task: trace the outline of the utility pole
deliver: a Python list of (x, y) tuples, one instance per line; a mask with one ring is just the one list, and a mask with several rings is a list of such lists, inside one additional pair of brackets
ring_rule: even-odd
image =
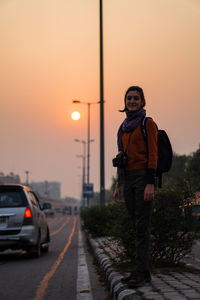
[(26, 170), (25, 172), (26, 176), (26, 186), (30, 185), (29, 184), (29, 171)]
[(103, 67), (103, 9), (102, 0), (100, 0), (99, 5), (100, 3), (99, 9), (100, 13), (99, 17), (100, 21), (100, 67), (100, 203), (101, 205), (105, 205), (105, 171), (104, 152), (104, 86)]

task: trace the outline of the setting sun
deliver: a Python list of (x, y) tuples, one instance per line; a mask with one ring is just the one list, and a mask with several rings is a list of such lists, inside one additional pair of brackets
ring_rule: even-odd
[(76, 111), (77, 112), (73, 112), (72, 115), (72, 119), (75, 120), (79, 120), (80, 118), (80, 113)]

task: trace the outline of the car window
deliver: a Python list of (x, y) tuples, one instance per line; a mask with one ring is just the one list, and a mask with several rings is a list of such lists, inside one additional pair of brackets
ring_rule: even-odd
[(37, 199), (34, 194), (35, 193), (29, 192), (28, 191), (29, 197), (33, 205), (39, 208), (40, 208), (40, 206)]
[(32, 192), (32, 196), (33, 196), (36, 202), (36, 204), (41, 210), (41, 206), (42, 207), (40, 202), (37, 196), (34, 192)]
[(52, 205), (49, 203), (44, 203), (43, 208), (46, 209), (52, 209)]
[(27, 202), (25, 197), (22, 191), (0, 191), (0, 208), (13, 207), (22, 207), (27, 205)]

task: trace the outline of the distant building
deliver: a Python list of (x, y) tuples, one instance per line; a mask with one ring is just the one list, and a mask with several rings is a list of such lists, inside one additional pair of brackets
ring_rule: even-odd
[(31, 186), (34, 191), (38, 192), (41, 197), (57, 200), (59, 200), (61, 197), (61, 183), (59, 182), (53, 182), (45, 181), (43, 182), (31, 182), (30, 186)]
[(4, 173), (2, 172), (0, 172), (0, 184), (20, 184), (21, 182), (19, 175), (15, 174), (12, 172), (11, 171), (8, 175), (4, 175)]

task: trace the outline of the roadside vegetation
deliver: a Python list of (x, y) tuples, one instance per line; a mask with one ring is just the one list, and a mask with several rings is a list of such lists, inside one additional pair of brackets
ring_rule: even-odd
[[(192, 215), (193, 206), (194, 206), (195, 193), (200, 190), (200, 146), (197, 151), (188, 156), (174, 154), (172, 169), (168, 173), (163, 175), (163, 187), (156, 190), (153, 208), (151, 232), (152, 246), (152, 265), (157, 268), (162, 267), (179, 267), (183, 265), (183, 258), (190, 253), (195, 241), (200, 238), (200, 220), (195, 220)], [(123, 199), (120, 204), (113, 203), (112, 196), (116, 179), (114, 177), (111, 189), (106, 193), (107, 197), (107, 206), (95, 205), (88, 209), (81, 211), (81, 215), (83, 227), (86, 230), (94, 237), (107, 237), (110, 243), (115, 245), (112, 250), (120, 263), (127, 263), (134, 262), (134, 252), (135, 254), (134, 243), (129, 242), (135, 237), (134, 227), (127, 213)]]

